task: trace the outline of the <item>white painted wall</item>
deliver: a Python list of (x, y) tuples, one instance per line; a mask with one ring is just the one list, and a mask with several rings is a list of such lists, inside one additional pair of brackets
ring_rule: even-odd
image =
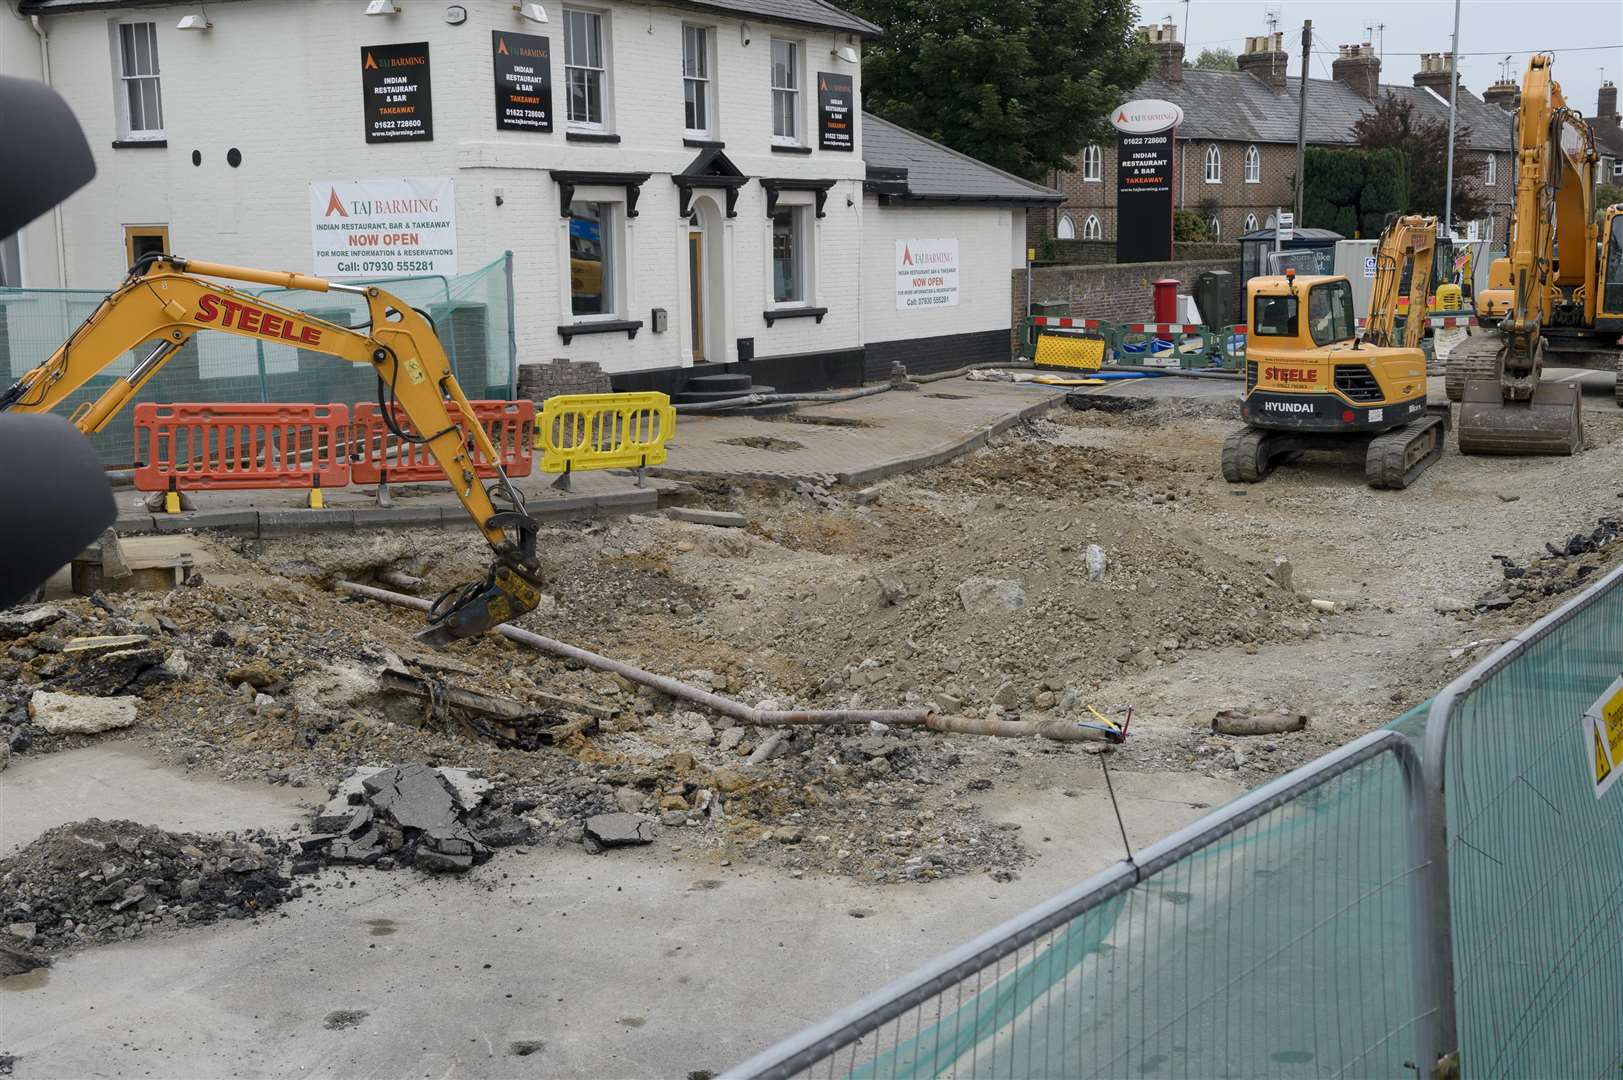
[[(737, 19), (642, 5), (594, 5), (608, 11), (610, 128), (623, 140), (616, 146), (569, 142), (565, 136), (562, 7), (550, 2), (547, 26), (522, 22), (505, 2), (469, 3), (466, 24), (447, 26), (442, 3), (403, 3), (396, 17), (366, 17), (360, 0), (261, 0), (209, 7), (212, 31), (176, 31), (175, 22), (198, 5), (175, 4), (47, 17), (55, 86), (73, 105), (98, 159), (98, 179), (63, 206), (69, 286), (107, 289), (123, 275), (123, 225), (167, 223), (176, 254), (261, 267), (302, 269), (312, 261), (306, 184), (328, 178), (451, 176), (456, 180), (460, 267), (465, 273), (513, 249), (520, 363), (560, 356), (598, 361), (611, 372), (684, 364), (687, 341), (686, 221), (677, 216), (678, 191), (669, 179), (700, 152), (683, 145), (681, 31), (684, 22), (714, 28), (718, 135), (734, 163), (749, 176), (836, 178), (817, 230), (816, 303), (831, 310), (820, 325), (808, 318), (765, 325), (770, 235), (763, 188), (753, 182), (742, 190), (735, 218), (722, 225), (734, 275), (727, 303), (733, 338), (754, 337), (757, 357), (856, 347), (861, 155), (857, 152), (772, 153), (769, 62), (771, 36), (801, 40), (806, 63), (803, 132), (814, 143), (816, 71), (861, 72), (831, 56), (832, 34), (753, 21), (747, 47)], [(555, 327), (569, 321), (566, 234), (550, 169), (651, 172), (626, 235), (628, 288), (622, 315), (648, 323), (629, 341), (623, 333), (577, 337), (566, 347)], [(362, 46), (425, 40), (430, 43), (434, 140), (415, 144), (366, 144), (363, 135), (360, 53)], [(119, 18), (156, 21), (167, 148), (113, 149), (118, 130), (109, 24)], [(496, 131), (490, 31), (540, 33), (551, 40), (555, 130), (551, 133)], [(17, 31), (33, 31), (8, 17), (3, 55), (9, 68)], [(652, 333), (651, 308), (670, 311), (669, 332)], [(239, 169), (225, 163), (232, 147), (243, 153)]]
[[(1011, 258), (1016, 242), (1023, 244), (1023, 209), (894, 205), (880, 208), (877, 197), (868, 195), (863, 226), (863, 341), (880, 342), (1010, 328), (1011, 313)], [(896, 240), (955, 238), (959, 241), (959, 298), (956, 306), (907, 311), (896, 310), (894, 281)]]
[[(0, 5), (0, 75), (40, 81), (43, 77), (44, 55), (40, 40), (27, 19), (15, 16), (14, 5)], [(54, 214), (48, 213), (22, 228), (19, 238), (22, 283), (25, 287), (46, 288), (58, 286), (60, 280)]]

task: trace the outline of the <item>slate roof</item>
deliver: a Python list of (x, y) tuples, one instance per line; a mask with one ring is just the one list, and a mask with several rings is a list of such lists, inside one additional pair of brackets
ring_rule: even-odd
[[(866, 36), (879, 36), (883, 29), (824, 0), (676, 0), (684, 7), (720, 11), (776, 22), (843, 31)], [(20, 14), (57, 14), (78, 11), (161, 5), (161, 0), (128, 0), (21, 0)]]
[(866, 36), (878, 36), (884, 32), (881, 27), (822, 0), (677, 0), (682, 6), (730, 12), (776, 22), (839, 30)]
[(1063, 201), (1062, 193), (1006, 172), (866, 112), (862, 114), (863, 154), (866, 166), (887, 170), (906, 170), (906, 194), (889, 196), (903, 202), (967, 203), (1031, 206), (1055, 205)]
[(1612, 122), (1589, 116), (1587, 120), (1592, 129), (1599, 154), (1617, 159), (1623, 159), (1623, 128)]
[[(1297, 131), (1299, 77), (1289, 77), (1284, 91), (1275, 91), (1250, 73), (1185, 69), (1181, 86), (1169, 84), (1156, 75), (1137, 86), (1134, 98), (1159, 98), (1176, 103), (1184, 110), (1185, 120), (1178, 130), (1179, 138), (1295, 144)], [(1309, 79), (1307, 141), (1314, 145), (1351, 145), (1356, 141), (1351, 130), (1358, 119), (1376, 106), (1337, 80)], [(1460, 121), (1471, 128), (1469, 147), (1478, 150), (1510, 150), (1510, 115), (1462, 88), (1456, 98)], [(1422, 87), (1382, 84), (1381, 89), (1413, 104), (1417, 113), (1447, 122), (1448, 102)]]

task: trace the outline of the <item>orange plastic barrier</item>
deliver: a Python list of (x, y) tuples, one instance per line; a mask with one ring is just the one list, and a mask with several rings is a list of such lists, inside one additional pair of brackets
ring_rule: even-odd
[(134, 410), (136, 459), (142, 463), (134, 471), (134, 488), (145, 491), (344, 487), (349, 481), (351, 469), (343, 448), (349, 425), (349, 409), (343, 404), (173, 404), (139, 403)]
[[(445, 480), (444, 474), (423, 444), (400, 441), (387, 426), (381, 409), (375, 402), (355, 405), (351, 427), (352, 479), (356, 484), (391, 483)], [(529, 476), (533, 469), (533, 433), (536, 404), (529, 400), (470, 401), (477, 418), (500, 456), (500, 463), (509, 478)], [(475, 446), (469, 443), (476, 475), (486, 478), (495, 477), (496, 469)], [(410, 435), (418, 434), (398, 405), (393, 406), (397, 425)]]

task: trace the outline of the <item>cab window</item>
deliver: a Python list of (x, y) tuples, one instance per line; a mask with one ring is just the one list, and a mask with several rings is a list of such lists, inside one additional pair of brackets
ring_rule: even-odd
[(1292, 295), (1278, 296), (1259, 296), (1255, 298), (1253, 318), (1254, 333), (1260, 336), (1274, 336), (1295, 337), (1298, 332), (1298, 305), (1296, 297)]
[(1623, 311), (1623, 216), (1614, 216), (1610, 223), (1607, 259), (1602, 298), (1602, 309), (1608, 313)]
[(1345, 281), (1333, 281), (1313, 287), (1309, 296), (1309, 319), (1311, 333), (1315, 344), (1322, 346), (1351, 339), (1354, 335), (1354, 318), (1350, 284)]

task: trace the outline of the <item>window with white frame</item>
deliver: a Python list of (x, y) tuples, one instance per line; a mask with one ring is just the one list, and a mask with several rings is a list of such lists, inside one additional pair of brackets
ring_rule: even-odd
[(1208, 232), (1212, 240), (1219, 240), (1221, 233), (1221, 223), (1217, 216), (1214, 215), (1208, 219)]
[(122, 138), (129, 140), (156, 140), (164, 137), (156, 27), (156, 22), (115, 23), (117, 67), (120, 78), (119, 115)]
[(1244, 221), (1243, 227), (1243, 231), (1248, 232), (1255, 231), (1258, 227), (1258, 221), (1255, 213), (1248, 213)]
[(1205, 154), (1204, 179), (1208, 183), (1221, 183), (1221, 158), (1219, 148), (1215, 143), (1207, 146)]
[(711, 34), (709, 28), (696, 26), (683, 26), (683, 70), (685, 125), (688, 135), (707, 139), (714, 129), (712, 112), (711, 71), (709, 54)]
[(771, 83), (773, 122), (773, 141), (784, 144), (795, 144), (799, 143), (800, 87), (800, 48), (797, 42), (773, 39), (771, 43)]
[(612, 203), (586, 200), (575, 200), (570, 203), (569, 231), (571, 314), (578, 319), (615, 315), (615, 258), (613, 237), (614, 207)]
[(809, 222), (811, 207), (804, 205), (779, 206), (772, 215), (772, 303), (779, 305), (802, 305), (810, 303), (811, 293), (809, 289), (811, 250)]
[(1496, 185), (1497, 181), (1497, 156), (1491, 153), (1487, 155), (1485, 178), (1485, 183), (1490, 186)]
[(1061, 216), (1057, 224), (1056, 231), (1057, 238), (1063, 240), (1074, 239), (1076, 234), (1074, 219), (1067, 213)]
[(565, 40), (565, 63), (567, 110), (567, 120), (570, 127), (601, 130), (606, 127), (606, 103), (608, 76), (602, 43), (603, 15), (597, 12), (565, 8), (563, 12)]
[(1249, 183), (1260, 183), (1260, 155), (1258, 149), (1255, 145), (1249, 145), (1245, 153), (1244, 162), (1244, 182)]
[(1615, 177), (1623, 177), (1623, 159), (1615, 160), (1612, 167), (1612, 175)]
[(1101, 223), (1098, 217), (1090, 214), (1084, 221), (1083, 230), (1083, 240), (1097, 240), (1102, 238), (1102, 230)]
[(1083, 152), (1082, 161), (1082, 179), (1087, 182), (1100, 182), (1102, 171), (1102, 151), (1099, 145), (1094, 144), (1086, 147)]

